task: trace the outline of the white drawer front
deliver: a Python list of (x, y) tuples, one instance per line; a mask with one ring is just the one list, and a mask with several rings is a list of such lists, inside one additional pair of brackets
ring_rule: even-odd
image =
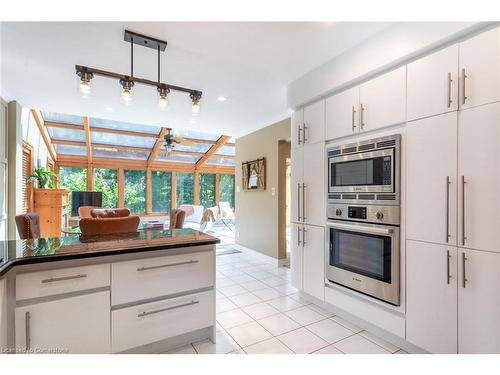
[(100, 265), (94, 265), (50, 270), (20, 274), (16, 275), (16, 299), (19, 300), (53, 295), (109, 286), (110, 284), (110, 264), (102, 264)]
[(215, 299), (213, 290), (175, 298), (112, 311), (112, 349), (113, 353), (119, 352), (179, 335), (203, 328), (215, 325)]
[(192, 253), (112, 263), (112, 305), (116, 305), (136, 301), (197, 289), (214, 285), (214, 254), (211, 250), (206, 252)]

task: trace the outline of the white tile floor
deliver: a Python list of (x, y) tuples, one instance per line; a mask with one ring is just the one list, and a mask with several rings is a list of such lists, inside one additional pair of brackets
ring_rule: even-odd
[(295, 353), (334, 354), (350, 353), (357, 354), (402, 354), (406, 352), (345, 320), (301, 298), (294, 287), (290, 283), (289, 269), (276, 266), (275, 262), (257, 252), (245, 251), (240, 253), (217, 256), (217, 343), (213, 344), (210, 340), (199, 342), (170, 351), (169, 353), (182, 354), (291, 354)]

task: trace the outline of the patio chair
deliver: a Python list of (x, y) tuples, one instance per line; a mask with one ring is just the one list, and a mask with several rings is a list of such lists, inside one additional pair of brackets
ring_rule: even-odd
[(235, 215), (233, 210), (231, 207), (230, 203), (226, 201), (227, 202), (219, 202), (220, 219), (222, 222), (228, 229), (233, 230), (234, 225)]

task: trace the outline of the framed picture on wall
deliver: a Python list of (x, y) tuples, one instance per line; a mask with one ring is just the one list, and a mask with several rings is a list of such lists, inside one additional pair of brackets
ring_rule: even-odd
[(242, 185), (244, 191), (260, 191), (265, 190), (266, 186), (266, 158), (261, 158), (255, 160), (242, 163)]

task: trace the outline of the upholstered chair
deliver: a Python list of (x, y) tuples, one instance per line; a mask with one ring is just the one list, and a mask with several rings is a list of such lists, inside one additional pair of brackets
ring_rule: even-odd
[(184, 210), (178, 209), (172, 209), (170, 212), (170, 223), (169, 227), (172, 231), (172, 229), (176, 229), (183, 228), (185, 216), (186, 216), (186, 212)]
[(82, 236), (106, 235), (111, 234), (120, 234), (137, 232), (140, 221), (139, 216), (135, 215), (130, 216), (114, 217), (85, 218), (80, 220), (79, 224)]
[(36, 213), (28, 213), (24, 214), (18, 215), (15, 218), (16, 225), (21, 239), (36, 239), (40, 237), (40, 232), (39, 215)]
[(105, 218), (122, 217), (126, 217), (130, 216), (130, 210), (127, 208), (103, 208), (105, 209), (97, 208), (93, 208), (90, 212), (90, 217), (97, 218)]
[(78, 215), (80, 218), (80, 219), (93, 217), (91, 216), (91, 212), (94, 208), (95, 209), (99, 207), (91, 206), (80, 206), (78, 209)]

